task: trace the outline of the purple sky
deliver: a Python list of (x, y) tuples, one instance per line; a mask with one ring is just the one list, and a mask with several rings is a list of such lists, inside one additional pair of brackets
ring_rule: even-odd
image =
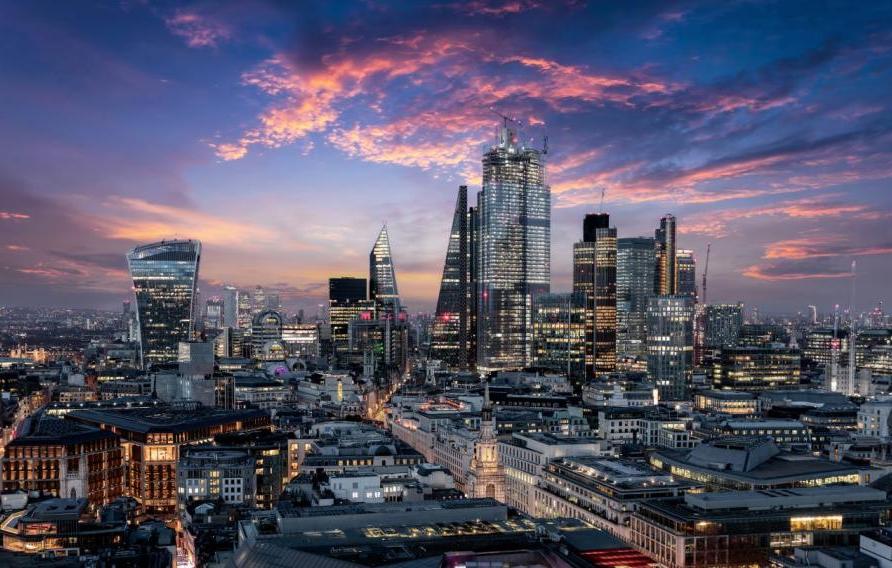
[(366, 275), (368, 251), (383, 221), (389, 225), (401, 294), (412, 311), (434, 308), (457, 184), (479, 188), (480, 155), (495, 133), (493, 107), (527, 122), (523, 136), (537, 144), (549, 136), (548, 181), (553, 191), (553, 290), (569, 289), (572, 242), (580, 237), (582, 216), (598, 208), (601, 187), (620, 236), (651, 235), (660, 216), (670, 211), (678, 217), (681, 247), (694, 249), (700, 264), (711, 241), (710, 301), (744, 301), (765, 311), (804, 311), (812, 302), (824, 310), (848, 300), (850, 262), (858, 259), (858, 308), (888, 299), (892, 274), (892, 102), (892, 4), (885, 2), (609, 2), (510, 0), (419, 2), (204, 2), (181, 4), (133, 1), (87, 3), (5, 0), (0, 33), (0, 304), (115, 308), (129, 294), (124, 252), (137, 244), (176, 236), (203, 240), (202, 289), (210, 294), (223, 282), (279, 287), (289, 305), (312, 307), (325, 297), (329, 275)]

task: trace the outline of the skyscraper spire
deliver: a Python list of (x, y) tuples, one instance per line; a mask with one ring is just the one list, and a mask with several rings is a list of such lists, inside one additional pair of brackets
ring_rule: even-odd
[(377, 307), (383, 312), (388, 312), (394, 315), (398, 315), (401, 309), (398, 290), (392, 258), (391, 248), (386, 223), (381, 229), (370, 253), (369, 299), (375, 301)]
[(449, 368), (466, 370), (470, 365), (471, 328), (472, 278), (469, 257), (471, 244), (469, 211), (467, 205), (467, 186), (460, 186), (458, 193), (442, 276), (431, 340), (431, 357), (442, 361)]

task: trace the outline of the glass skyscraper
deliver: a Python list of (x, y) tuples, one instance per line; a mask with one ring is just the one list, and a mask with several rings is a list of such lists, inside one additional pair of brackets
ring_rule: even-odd
[(380, 314), (390, 313), (397, 317), (401, 309), (387, 226), (383, 225), (370, 253), (370, 262), (369, 299), (375, 302)]
[(574, 244), (573, 253), (574, 262), (573, 283), (573, 291), (584, 295), (586, 299), (586, 335), (585, 342), (586, 376), (591, 379), (598, 373), (608, 373), (616, 370), (617, 296), (617, 229), (609, 227), (609, 214), (603, 213), (586, 215), (583, 225), (583, 241)]
[(686, 296), (697, 297), (696, 278), (696, 271), (694, 254), (692, 250), (678, 249), (676, 257), (677, 294)]
[(178, 356), (178, 344), (182, 341), (189, 341), (192, 337), (194, 323), (193, 318), (201, 248), (200, 242), (195, 240), (175, 240), (158, 242), (134, 248), (126, 256), (135, 294), (140, 336), (141, 365), (176, 361)]
[(648, 374), (655, 383), (661, 399), (676, 400), (685, 400), (693, 369), (693, 331), (694, 301), (690, 296), (655, 296), (649, 300), (647, 316), (648, 333), (647, 337), (648, 359)]
[(656, 295), (674, 295), (678, 293), (676, 257), (677, 253), (676, 228), (676, 219), (670, 213), (661, 218), (659, 227), (655, 232), (655, 238), (657, 250), (657, 261), (654, 286)]
[(550, 191), (545, 182), (544, 157), (541, 151), (523, 146), (506, 120), (499, 132), (498, 143), (483, 155), (482, 191), (478, 195), (479, 235), (478, 305), (477, 316), (478, 337), (477, 366), (481, 371), (518, 368), (532, 363), (531, 311), (532, 301), (550, 290)]
[(585, 355), (587, 320), (587, 299), (585, 293), (576, 292), (560, 294), (543, 294), (533, 303), (533, 326), (535, 366), (566, 374), (574, 386), (574, 390), (579, 394), (585, 379)]
[(655, 273), (655, 242), (654, 238), (638, 237), (617, 239), (617, 349), (619, 357), (646, 357), (647, 353), (646, 339), (647, 335), (647, 310), (649, 299), (653, 296)]
[(442, 276), (435, 317), (432, 327), (431, 345), (430, 350), (431, 358), (441, 360), (450, 369), (466, 370), (473, 365), (472, 340), (473, 329), (474, 277), (472, 266), (472, 230), (473, 224), (467, 201), (467, 186), (460, 186), (458, 192)]

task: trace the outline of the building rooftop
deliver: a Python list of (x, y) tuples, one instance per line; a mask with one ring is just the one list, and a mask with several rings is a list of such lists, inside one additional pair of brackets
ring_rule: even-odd
[(780, 489), (753, 491), (729, 491), (692, 494), (686, 494), (684, 498), (687, 505), (704, 510), (746, 509), (750, 510), (784, 508), (823, 507), (843, 503), (851, 503), (884, 501), (888, 498), (886, 492), (868, 487), (858, 486), (829, 486), (825, 487)]
[(74, 444), (107, 438), (117, 438), (114, 434), (84, 424), (44, 415), (34, 420), (34, 425), (30, 433), (12, 440), (6, 447), (41, 445)]
[(395, 512), (419, 512), (448, 509), (470, 509), (482, 507), (505, 507), (494, 499), (484, 498), (478, 499), (464, 499), (448, 501), (396, 502), (374, 503), (355, 503), (322, 507), (279, 507), (279, 515), (284, 518), (293, 517), (318, 517)]
[(158, 432), (180, 432), (257, 417), (268, 416), (268, 411), (258, 409), (240, 410), (227, 410), (203, 407), (187, 409), (170, 406), (163, 406), (154, 408), (144, 408), (125, 410), (80, 410), (72, 412), (70, 416), (77, 419), (98, 424), (109, 424), (125, 430), (143, 433)]

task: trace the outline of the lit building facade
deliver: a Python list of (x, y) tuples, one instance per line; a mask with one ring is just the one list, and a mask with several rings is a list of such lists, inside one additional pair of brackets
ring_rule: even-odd
[(694, 297), (697, 297), (696, 276), (696, 269), (694, 253), (692, 250), (682, 249), (678, 249), (676, 256), (677, 294)]
[(693, 298), (686, 296), (657, 296), (650, 299), (648, 307), (647, 320), (648, 373), (656, 385), (661, 399), (680, 400), (685, 398), (693, 369)]
[(442, 361), (448, 369), (467, 370), (475, 365), (476, 306), (474, 258), (474, 227), (477, 219), (468, 209), (467, 186), (459, 186), (448, 246), (442, 276), (435, 317), (432, 325), (430, 351), (431, 358)]
[(193, 332), (195, 307), (193, 301), (196, 295), (201, 247), (201, 242), (194, 240), (163, 241), (134, 248), (126, 256), (135, 294), (139, 327), (141, 361), (143, 365), (176, 361), (178, 342), (190, 340)]
[(380, 313), (396, 316), (400, 313), (401, 308), (389, 236), (386, 224), (381, 229), (370, 253), (369, 300), (374, 302), (376, 307)]
[(85, 498), (94, 506), (105, 505), (123, 494), (124, 475), (121, 444), (114, 434), (65, 420), (47, 417), (41, 419), (32, 433), (16, 438), (6, 445), (2, 463), (2, 491), (9, 492), (20, 490), (41, 492), (55, 497), (76, 499)]
[(277, 311), (266, 309), (254, 315), (251, 327), (251, 333), (252, 353), (253, 357), (264, 360), (281, 360), (286, 356), (282, 342), (283, 326), (283, 316)]
[(374, 302), (367, 300), (366, 278), (338, 277), (329, 279), (329, 318), (331, 330), (331, 338), (335, 351), (345, 348), (349, 342), (349, 323), (364, 313), (374, 312)]
[(750, 391), (797, 387), (800, 381), (800, 369), (801, 357), (798, 349), (764, 346), (766, 347), (723, 347), (720, 356), (714, 367), (713, 376), (713, 384), (716, 389), (725, 389)]
[(655, 295), (678, 295), (677, 262), (676, 219), (670, 213), (660, 219), (660, 226), (655, 232), (656, 251), (657, 257), (654, 287)]
[(616, 367), (617, 309), (617, 245), (616, 228), (609, 228), (609, 215), (604, 213), (586, 215), (583, 226), (584, 240), (573, 245), (573, 291), (584, 295), (586, 299), (586, 322), (585, 355), (586, 376), (591, 379), (599, 373), (606, 373), (614, 371)]
[(538, 150), (524, 147), (506, 121), (500, 132), (498, 143), (483, 155), (482, 191), (478, 195), (479, 235), (479, 270), (477, 367), (483, 371), (524, 367), (532, 361), (531, 312), (534, 299), (550, 290), (550, 190), (546, 184), (543, 153)]
[(535, 366), (566, 374), (579, 393), (586, 377), (585, 372), (586, 298), (584, 294), (578, 292), (562, 294), (546, 294), (539, 297), (533, 304), (533, 316), (532, 320), (534, 344), (534, 362)]
[(647, 310), (649, 299), (654, 295), (655, 265), (655, 241), (652, 237), (617, 238), (617, 267), (616, 271), (617, 307), (617, 353), (619, 357), (632, 357), (647, 358)]
[(125, 479), (125, 495), (137, 499), (147, 513), (169, 514), (175, 512), (177, 501), (177, 464), (182, 446), (212, 442), (215, 435), (223, 433), (268, 428), (270, 424), (269, 412), (262, 410), (242, 410), (238, 411), (218, 410), (200, 407), (194, 408), (163, 406), (158, 408), (120, 410), (86, 410), (69, 413), (69, 418), (115, 433), (120, 439), (124, 457)]
[(706, 349), (712, 350), (735, 345), (740, 335), (743, 322), (743, 303), (735, 304), (710, 304), (705, 307), (704, 328), (704, 345)]

